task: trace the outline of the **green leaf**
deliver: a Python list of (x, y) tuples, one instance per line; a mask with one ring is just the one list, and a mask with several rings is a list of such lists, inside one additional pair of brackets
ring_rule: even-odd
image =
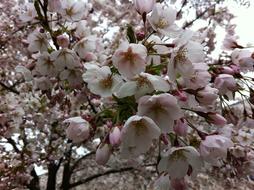
[(132, 43), (136, 43), (137, 42), (136, 38), (135, 33), (132, 26), (128, 24), (127, 27), (127, 37), (129, 42)]

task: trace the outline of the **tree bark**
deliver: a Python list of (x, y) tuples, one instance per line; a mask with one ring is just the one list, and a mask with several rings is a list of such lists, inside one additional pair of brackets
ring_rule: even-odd
[(39, 178), (34, 168), (33, 168), (31, 172), (31, 175), (33, 178), (30, 182), (28, 186), (28, 189), (31, 190), (40, 190), (40, 185)]
[(47, 185), (47, 189), (45, 190), (56, 190), (56, 182), (57, 172), (59, 168), (57, 164), (53, 162), (51, 162), (48, 166), (48, 176)]

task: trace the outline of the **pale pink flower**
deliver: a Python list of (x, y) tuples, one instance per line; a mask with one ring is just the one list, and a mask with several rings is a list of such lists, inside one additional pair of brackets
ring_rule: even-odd
[(97, 164), (101, 165), (105, 165), (108, 161), (110, 157), (111, 153), (111, 149), (109, 145), (110, 144), (105, 143), (101, 143), (97, 149), (96, 151), (96, 155), (95, 159), (97, 163)]
[[(87, 61), (91, 61), (96, 59), (96, 57), (93, 53), (97, 50), (98, 38), (95, 36), (87, 36), (79, 41), (74, 47), (74, 49), (78, 54), (81, 58)], [(93, 56), (92, 57), (93, 59), (90, 58), (92, 53)]]
[(174, 126), (173, 128), (175, 133), (180, 136), (186, 136), (188, 131), (188, 124), (183, 120), (180, 119), (176, 121)]
[(211, 86), (206, 86), (206, 87), (200, 90), (196, 93), (196, 99), (201, 105), (205, 105), (205, 106), (209, 105), (213, 105), (216, 100), (218, 97), (218, 89), (210, 87)]
[(167, 133), (172, 131), (173, 130), (174, 120), (180, 119), (183, 115), (181, 110), (175, 97), (167, 93), (162, 94), (150, 96), (144, 96), (139, 99), (138, 106), (138, 115), (145, 116), (146, 116), (152, 119), (161, 129), (163, 133)]
[(48, 52), (44, 52), (38, 57), (37, 62), (35, 66), (35, 70), (41, 74), (42, 75), (52, 77), (57, 76), (58, 73), (55, 67), (54, 62), (52, 58)]
[(237, 90), (238, 89), (237, 84), (233, 76), (231, 75), (225, 74), (222, 74), (218, 75), (215, 79), (214, 83), (214, 87), (218, 89), (219, 90), (219, 94), (223, 95), (229, 92), (232, 92)]
[(211, 136), (206, 136), (205, 140), (202, 140), (199, 149), (200, 149), (200, 153), (202, 157), (204, 160), (213, 164), (215, 164), (219, 158), (226, 158), (227, 154), (227, 150), (234, 145), (232, 141), (228, 138), (220, 135), (209, 135)]
[(89, 90), (93, 93), (99, 95), (103, 97), (108, 97), (112, 96), (113, 93), (117, 91), (117, 89), (121, 86), (122, 80), (122, 79), (119, 75), (115, 74), (112, 74), (112, 73), (109, 67), (107, 66), (100, 67), (94, 64), (87, 64), (89, 63), (85, 64), (86, 72), (82, 75), (83, 79), (88, 85)]
[(112, 58), (113, 64), (118, 70), (120, 74), (130, 79), (134, 77), (135, 75), (145, 71), (146, 65), (147, 51), (146, 47), (141, 44), (134, 44), (122, 43), (118, 49), (115, 52)]
[(159, 91), (165, 92), (169, 91), (170, 87), (169, 83), (160, 76), (154, 75), (147, 73), (140, 73), (140, 74), (131, 80), (124, 83), (119, 89), (116, 93), (116, 96), (120, 98), (121, 98), (134, 95), (137, 99), (145, 94), (153, 92), (154, 90)]
[(35, 89), (45, 90), (49, 90), (52, 89), (52, 85), (53, 86), (51, 81), (50, 81), (48, 77), (43, 77), (45, 76), (41, 77), (34, 78)]
[(85, 2), (73, 0), (63, 0), (61, 1), (62, 7), (59, 11), (59, 12), (63, 17), (69, 21), (78, 21), (82, 19), (82, 17), (86, 15), (87, 14), (86, 5), (85, 7)]
[(18, 74), (19, 73), (24, 77), (25, 81), (31, 81), (33, 78), (31, 71), (24, 66), (19, 65), (17, 66), (16, 66), (15, 70)]
[(232, 50), (239, 47), (242, 47), (237, 44), (237, 40), (240, 38), (237, 36), (226, 34), (226, 35), (223, 41), (223, 45), (222, 48), (224, 48), (226, 50)]
[(66, 48), (65, 48), (58, 50), (51, 53), (51, 57), (54, 61), (54, 64), (57, 71), (63, 71), (65, 69), (72, 69), (79, 68), (81, 67), (81, 63), (79, 58), (74, 51)]
[(139, 116), (135, 115), (135, 116), (130, 117), (125, 123), (121, 131), (121, 147), (120, 149), (122, 157), (126, 158), (130, 158), (138, 156), (148, 151), (151, 146), (154, 139), (158, 139), (161, 133), (159, 127), (155, 124), (153, 120), (145, 116)]
[(119, 128), (120, 127), (115, 127), (112, 129), (111, 130), (109, 134), (109, 141), (112, 146), (116, 146), (120, 144), (121, 138), (121, 132)]
[(85, 120), (80, 117), (74, 117), (64, 120), (64, 123), (69, 123), (69, 125), (67, 129), (66, 130), (66, 134), (67, 138), (71, 140), (75, 143), (79, 143), (89, 138), (90, 134), (89, 123)]
[(65, 48), (67, 48), (69, 45), (69, 37), (66, 33), (58, 36), (57, 37), (57, 43), (60, 47)]
[(254, 138), (253, 134), (252, 134), (248, 132), (243, 130), (239, 130), (236, 138), (241, 145), (246, 146), (251, 145), (253, 142), (253, 136)]
[(206, 114), (206, 118), (209, 122), (214, 124), (217, 125), (222, 126), (227, 124), (227, 120), (221, 115), (217, 113), (210, 112)]
[(204, 49), (203, 45), (198, 42), (188, 39), (192, 37), (192, 33), (184, 33), (177, 41), (173, 41), (176, 46), (173, 50), (170, 61), (168, 64), (168, 75), (171, 80), (175, 80), (177, 75), (180, 74), (182, 77), (187, 78), (192, 78), (198, 75), (202, 72), (206, 72), (208, 68), (207, 65), (203, 63), (204, 61), (205, 55), (203, 49)]
[(187, 147), (173, 147), (169, 150), (166, 153), (162, 154), (162, 157), (158, 165), (158, 168), (159, 172), (168, 172), (169, 176), (173, 179), (180, 179), (184, 177), (187, 173), (189, 169), (190, 165), (192, 169), (192, 174), (194, 177), (201, 168), (203, 164), (202, 160), (199, 153), (194, 147), (190, 146), (185, 146)]
[(83, 82), (82, 78), (82, 74), (81, 70), (77, 69), (66, 69), (61, 72), (60, 71), (59, 77), (61, 81), (66, 80), (68, 81), (70, 86), (73, 87), (79, 87), (82, 83)]
[(148, 18), (148, 20), (154, 30), (164, 35), (170, 35), (171, 33), (175, 33), (178, 28), (174, 23), (176, 19), (176, 10), (172, 7), (171, 6), (169, 7), (163, 8), (163, 5), (158, 3), (156, 3), (152, 11), (151, 17), (150, 15)]
[(156, 2), (156, 0), (134, 0), (134, 5), (137, 11), (140, 15), (147, 14), (152, 11), (153, 8)]
[(244, 72), (253, 71), (254, 63), (254, 50), (246, 48), (247, 49), (235, 49), (232, 53), (231, 55), (232, 61), (234, 64), (239, 66), (241, 71)]
[(41, 51), (39, 52), (47, 51), (49, 46), (49, 44), (46, 33), (44, 32), (42, 32), (36, 29), (37, 30), (35, 30), (30, 34), (29, 35), (27, 39), (28, 43), (29, 43), (28, 50), (31, 52), (36, 52)]

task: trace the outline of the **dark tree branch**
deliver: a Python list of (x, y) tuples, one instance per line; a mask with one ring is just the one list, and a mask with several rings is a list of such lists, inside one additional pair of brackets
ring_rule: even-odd
[(85, 155), (78, 159), (77, 159), (76, 163), (75, 161), (71, 168), (71, 172), (73, 172), (78, 165), (79, 165), (81, 161), (85, 159), (91, 155), (95, 154), (95, 151), (91, 151), (91, 152)]
[[(113, 169), (97, 174), (95, 174), (84, 179), (82, 179), (78, 181), (71, 184), (70, 185), (69, 187), (70, 189), (80, 185), (84, 184), (93, 180), (97, 178), (111, 174), (118, 173), (126, 172), (129, 171), (138, 170), (137, 168), (131, 167), (122, 167), (124, 168), (117, 169)], [(143, 167), (149, 167), (153, 166), (153, 167), (157, 165), (156, 163), (151, 163), (143, 165)]]
[(79, 181), (75, 182), (69, 185), (71, 186), (68, 187), (73, 188), (80, 185), (88, 182), (100, 177), (111, 174), (115, 173), (119, 173), (128, 171), (135, 170), (135, 168), (131, 167), (124, 167), (126, 168), (115, 169), (109, 170), (102, 173), (96, 174), (88, 177), (84, 179), (82, 179)]
[(2, 82), (0, 80), (0, 86), (1, 86), (5, 89), (9, 91), (19, 95), (20, 94), (17, 90), (13, 88), (8, 86)]
[(179, 17), (182, 12), (182, 10), (187, 4), (187, 0), (184, 0), (180, 9), (177, 13), (177, 19)]
[(17, 146), (15, 141), (11, 138), (7, 138), (7, 142), (12, 145), (12, 146), (14, 149), (16, 153), (21, 153), (21, 152)]
[(205, 15), (206, 11), (207, 13), (210, 8), (208, 8), (199, 14), (197, 14), (196, 18), (191, 21), (184, 24), (183, 29), (185, 29), (191, 26), (192, 24), (193, 26), (193, 23)]

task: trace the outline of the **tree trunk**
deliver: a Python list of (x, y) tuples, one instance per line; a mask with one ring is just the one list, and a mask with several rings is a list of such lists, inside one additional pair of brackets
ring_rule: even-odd
[(31, 190), (40, 190), (40, 185), (39, 178), (34, 168), (33, 168), (31, 172), (31, 175), (33, 178), (30, 182), (28, 186), (28, 189)]
[(47, 189), (45, 190), (56, 190), (56, 180), (58, 168), (59, 168), (58, 165), (53, 162), (51, 162), (48, 166), (48, 176), (47, 185)]

